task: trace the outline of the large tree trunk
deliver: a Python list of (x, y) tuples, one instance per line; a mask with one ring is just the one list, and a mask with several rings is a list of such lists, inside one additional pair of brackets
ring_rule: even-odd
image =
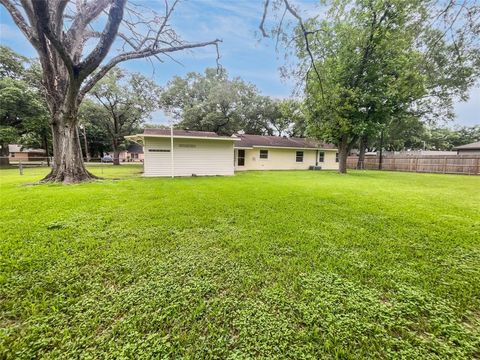
[(339, 144), (339, 150), (338, 148), (339, 154), (339, 173), (344, 174), (348, 173), (347, 172), (347, 160), (349, 148), (348, 143), (346, 137), (343, 137)]
[(364, 168), (365, 170), (364, 160), (365, 162), (365, 156), (368, 139), (367, 135), (365, 135), (360, 138), (359, 147), (359, 155), (357, 165), (357, 169), (363, 170)]
[(53, 119), (52, 123), (53, 145), (54, 160), (51, 172), (41, 182), (60, 182), (68, 184), (73, 183), (77, 183), (83, 181), (97, 179), (97, 177), (86, 170), (83, 160), (76, 123), (74, 120), (67, 121), (60, 116)]
[(2, 146), (0, 150), (0, 166), (9, 166), (9, 151), (8, 144), (2, 144)]

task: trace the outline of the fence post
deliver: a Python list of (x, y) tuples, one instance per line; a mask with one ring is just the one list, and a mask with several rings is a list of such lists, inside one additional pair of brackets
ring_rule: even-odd
[(447, 173), (446, 172), (447, 161), (447, 157), (445, 155), (444, 159), (443, 174)]
[(415, 172), (418, 172), (418, 157), (415, 157), (414, 161), (415, 159)]
[(476, 162), (476, 174), (479, 175), (480, 175), (480, 157), (477, 157)]
[(23, 165), (21, 161), (19, 163), (19, 169), (20, 175), (23, 175)]

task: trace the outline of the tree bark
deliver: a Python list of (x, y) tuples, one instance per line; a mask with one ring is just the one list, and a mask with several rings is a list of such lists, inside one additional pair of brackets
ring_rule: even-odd
[(120, 151), (118, 149), (114, 149), (114, 152), (113, 165), (120, 165), (120, 161), (119, 157)]
[(384, 135), (384, 131), (382, 128), (381, 133), (380, 142), (379, 157), (379, 161), (378, 170), (382, 170), (383, 164), (383, 147)]
[(0, 150), (0, 166), (8, 166), (10, 165), (9, 160), (9, 151), (8, 144), (2, 144), (2, 148)]
[(65, 119), (60, 116), (56, 116), (52, 121), (53, 147), (54, 159), (51, 172), (40, 182), (61, 182), (67, 184), (76, 183), (84, 181), (97, 179), (99, 178), (87, 171), (84, 165), (82, 152), (77, 131), (76, 121), (69, 119)]
[(118, 144), (116, 139), (112, 142), (113, 154), (113, 165), (120, 165), (120, 161), (119, 156), (120, 152), (118, 149)]
[(365, 135), (360, 138), (359, 147), (359, 155), (357, 165), (357, 169), (362, 170), (366, 169), (365, 168), (365, 163), (364, 165), (366, 149), (368, 140), (368, 136), (366, 135)]
[(347, 172), (347, 160), (349, 148), (348, 143), (346, 136), (343, 136), (342, 139), (339, 144), (339, 150), (338, 148), (339, 154), (339, 173), (344, 174), (348, 173)]
[(43, 134), (43, 144), (45, 152), (46, 158), (47, 166), (50, 167), (49, 147), (48, 146), (48, 138), (46, 134)]

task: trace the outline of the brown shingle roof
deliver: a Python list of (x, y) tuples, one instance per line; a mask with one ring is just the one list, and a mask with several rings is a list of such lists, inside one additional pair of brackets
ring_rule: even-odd
[[(231, 137), (219, 135), (214, 132), (198, 131), (182, 130), (178, 130), (174, 129), (173, 134), (175, 137), (180, 136), (198, 137), (219, 138), (229, 138)], [(145, 128), (143, 135), (151, 135), (170, 136), (170, 129), (150, 128)]]
[(320, 142), (312, 139), (302, 138), (270, 136), (239, 134), (235, 135), (242, 140), (235, 143), (235, 147), (281, 147), (296, 148), (329, 149), (336, 149), (336, 145)]
[(11, 153), (21, 152), (28, 153), (43, 153), (46, 151), (42, 149), (25, 148), (21, 145), (17, 144), (9, 144), (8, 146), (10, 154)]
[(462, 149), (469, 150), (473, 150), (480, 149), (480, 141), (478, 142), (476, 142), (460, 146), (455, 147), (454, 150)]

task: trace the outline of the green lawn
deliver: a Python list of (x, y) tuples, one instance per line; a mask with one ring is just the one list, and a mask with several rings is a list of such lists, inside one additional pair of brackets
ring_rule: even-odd
[(0, 358), (172, 358), (348, 358), (463, 359), (480, 357), (480, 177), (382, 172), (350, 172), (346, 177), (333, 172), (251, 172), (229, 177), (167, 179), (139, 178), (140, 166), (92, 167), (94, 173), (123, 180), (107, 180), (79, 185), (24, 185), (39, 179), (47, 169), (30, 168), (20, 177), (17, 170), (1, 170), (0, 275)]

